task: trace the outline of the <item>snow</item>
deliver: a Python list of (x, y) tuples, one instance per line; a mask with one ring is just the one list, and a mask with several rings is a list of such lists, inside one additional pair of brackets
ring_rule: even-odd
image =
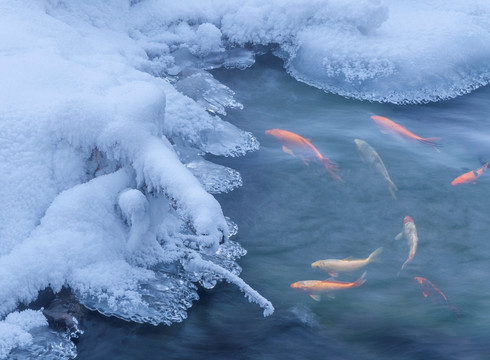
[(12, 349), (18, 345), (25, 347), (33, 342), (32, 336), (29, 332), (30, 329), (40, 326), (47, 326), (47, 321), (44, 317), (41, 312), (30, 310), (26, 310), (22, 312), (14, 312), (10, 314), (4, 320), (0, 322), (0, 358), (4, 358), (9, 354)]
[(27, 310), (19, 312), (14, 312), (10, 314), (2, 321), (0, 321), (0, 358), (33, 360), (41, 358), (47, 358), (64, 360), (76, 357), (76, 347), (70, 340), (68, 334), (63, 334), (50, 330), (46, 319), (41, 311)]
[[(343, 96), (396, 103), (424, 102), (452, 98), (489, 83), (490, 75), (490, 3), (483, 0), (464, 4), (459, 1), (404, 1), (348, 0), (278, 1), (228, 0), (172, 2), (160, 0), (97, 0), (86, 2), (71, 0), (5, 0), (0, 3), (0, 172), (0, 288), (0, 359), (17, 350), (40, 355), (55, 338), (49, 337), (41, 313), (30, 310), (17, 313), (17, 305), (35, 300), (40, 290), (50, 286), (55, 292), (68, 285), (85, 307), (130, 321), (169, 325), (186, 319), (186, 311), (198, 297), (195, 283), (210, 288), (222, 279), (235, 284), (269, 316), (274, 311), (271, 303), (241, 280), (236, 259), (246, 254), (240, 245), (228, 239), (237, 230), (212, 194), (231, 191), (243, 183), (238, 171), (203, 160), (205, 153), (221, 156), (241, 156), (260, 147), (255, 137), (221, 118), (229, 108), (242, 109), (232, 90), (221, 84), (206, 70), (222, 67), (247, 68), (253, 64), (255, 54), (270, 50), (283, 59), (286, 71), (299, 80)], [(66, 343), (57, 358), (73, 358), (75, 350)], [(45, 342), (37, 346), (36, 336)]]

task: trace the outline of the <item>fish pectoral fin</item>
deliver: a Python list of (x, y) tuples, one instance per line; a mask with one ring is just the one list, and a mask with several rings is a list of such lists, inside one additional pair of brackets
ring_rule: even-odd
[(293, 151), (284, 145), (283, 144), (282, 149), (283, 151), (288, 154), (294, 157), (296, 157), (296, 156)]
[(401, 240), (403, 238), (403, 234), (401, 231), (395, 238), (395, 240)]
[(338, 273), (332, 272), (328, 272), (328, 274), (332, 277), (329, 279), (332, 279), (338, 276)]
[(321, 296), (319, 295), (314, 294), (310, 294), (310, 297), (316, 301), (320, 301), (321, 300)]
[(304, 158), (302, 160), (305, 165), (308, 166), (309, 166), (309, 160)]
[(331, 293), (328, 293), (327, 296), (329, 299), (335, 299), (335, 294)]

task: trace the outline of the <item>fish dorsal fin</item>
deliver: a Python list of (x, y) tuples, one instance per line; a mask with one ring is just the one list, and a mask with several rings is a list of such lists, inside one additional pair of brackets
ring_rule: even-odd
[(338, 273), (332, 272), (328, 272), (328, 274), (332, 277), (329, 279), (332, 279), (338, 276)]
[(320, 301), (321, 300), (321, 296), (319, 295), (314, 294), (310, 294), (310, 297), (316, 301)]
[(403, 234), (401, 231), (395, 238), (395, 240), (401, 240), (403, 238)]
[(333, 277), (330, 277), (324, 280), (324, 281), (333, 282), (337, 282), (336, 278), (332, 276)]
[(352, 256), (349, 256), (345, 258), (344, 257), (343, 261), (352, 260), (353, 260)]

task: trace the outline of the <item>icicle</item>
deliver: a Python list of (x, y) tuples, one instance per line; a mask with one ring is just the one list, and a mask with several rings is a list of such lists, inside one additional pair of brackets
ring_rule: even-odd
[(255, 290), (245, 283), (241, 278), (227, 270), (209, 261), (204, 260), (196, 253), (192, 253), (184, 266), (189, 272), (199, 272), (210, 271), (219, 275), (225, 279), (225, 280), (238, 286), (248, 299), (251, 302), (255, 302), (264, 309), (263, 313), (264, 317), (271, 315), (275, 311), (272, 303), (263, 297)]

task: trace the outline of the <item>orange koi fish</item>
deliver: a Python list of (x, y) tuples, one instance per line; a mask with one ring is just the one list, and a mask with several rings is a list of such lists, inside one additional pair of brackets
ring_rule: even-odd
[(382, 131), (387, 130), (400, 135), (408, 139), (417, 141), (426, 145), (432, 146), (438, 151), (436, 142), (440, 140), (438, 137), (422, 138), (416, 135), (408, 130), (404, 127), (395, 123), (391, 120), (385, 117), (374, 115), (370, 117), (378, 126)]
[(456, 318), (458, 317), (458, 309), (453, 305), (449, 303), (447, 298), (443, 292), (432, 283), (428, 280), (422, 277), (414, 277), (414, 280), (421, 286), (423, 296), (427, 298), (428, 296), (432, 301), (433, 303), (438, 304), (442, 304), (452, 309)]
[(342, 282), (329, 279), (324, 281), (312, 280), (299, 281), (291, 284), (290, 287), (304, 292), (308, 293), (310, 297), (317, 301), (321, 300), (321, 294), (326, 294), (337, 291), (342, 290), (359, 287), (366, 281), (365, 278), (366, 272), (364, 272), (360, 278), (354, 282)]
[(400, 273), (413, 258), (417, 249), (418, 239), (416, 227), (413, 220), (410, 216), (405, 216), (404, 221), (404, 227), (402, 232), (397, 235), (395, 239), (398, 240), (403, 237), (407, 240), (409, 247), (409, 254), (407, 260), (403, 264), (398, 274), (399, 275)]
[(271, 129), (265, 131), (266, 134), (274, 137), (283, 144), (282, 148), (284, 152), (293, 156), (296, 156), (292, 149), (293, 148), (299, 153), (301, 158), (306, 165), (308, 165), (309, 158), (312, 157), (320, 161), (325, 168), (333, 178), (339, 181), (343, 180), (335, 173), (337, 169), (336, 165), (332, 161), (325, 157), (306, 139), (294, 133), (288, 131), (277, 129)]
[(477, 179), (481, 176), (484, 170), (486, 170), (489, 164), (487, 161), (482, 167), (476, 170), (468, 172), (455, 178), (451, 183), (451, 185), (455, 186), (460, 185), (471, 183), (475, 184)]

